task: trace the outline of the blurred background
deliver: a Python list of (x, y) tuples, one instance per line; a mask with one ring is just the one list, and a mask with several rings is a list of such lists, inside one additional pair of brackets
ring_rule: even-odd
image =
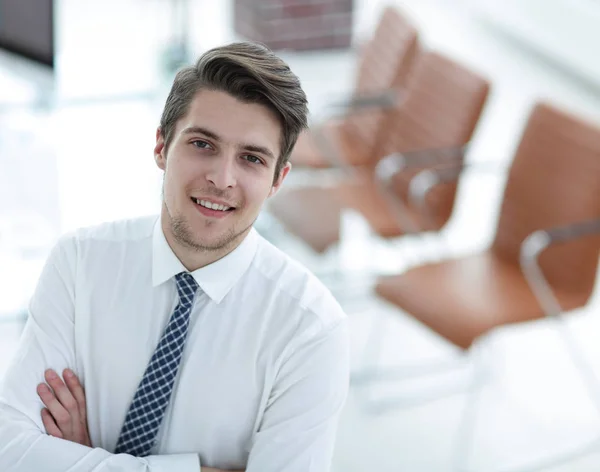
[(349, 315), (352, 337), (353, 370), (351, 391), (340, 424), (332, 471), (597, 471), (600, 467), (600, 331), (597, 273), (600, 224), (600, 28), (600, 2), (587, 0), (0, 0), (0, 381), (19, 340), (28, 302), (48, 252), (59, 235), (78, 227), (159, 212), (161, 176), (151, 153), (162, 107), (177, 68), (211, 48), (238, 39), (262, 41), (285, 59), (301, 80), (309, 99), (311, 129), (299, 141), (291, 159), (295, 166), (284, 190), (270, 201), (256, 225), (262, 235), (312, 269), (329, 286)]

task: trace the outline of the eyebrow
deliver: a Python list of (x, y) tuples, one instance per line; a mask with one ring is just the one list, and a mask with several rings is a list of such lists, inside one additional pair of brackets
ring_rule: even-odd
[(214, 140), (219, 142), (222, 141), (220, 137), (215, 133), (206, 128), (195, 126), (191, 126), (193, 127), (188, 127), (183, 130), (182, 134), (186, 135), (191, 134), (203, 134), (208, 137)]
[[(219, 135), (208, 129), (203, 127), (196, 126), (188, 127), (181, 132), (185, 135), (194, 134), (202, 134), (218, 142), (222, 142), (223, 141)], [(266, 147), (257, 145), (249, 144), (242, 144), (240, 147), (246, 151), (258, 153), (262, 154), (266, 156), (272, 160), (275, 160), (275, 157), (272, 151), (271, 151)]]

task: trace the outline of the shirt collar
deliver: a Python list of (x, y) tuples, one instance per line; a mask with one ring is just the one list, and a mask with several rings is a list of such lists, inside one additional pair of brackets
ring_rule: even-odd
[[(253, 227), (239, 246), (224, 257), (215, 262), (196, 270), (191, 273), (201, 289), (218, 305), (248, 268), (256, 252), (258, 244), (258, 235)], [(184, 266), (171, 249), (164, 235), (161, 224), (161, 218), (158, 217), (154, 227), (153, 236), (152, 259), (152, 274), (153, 286), (155, 287), (174, 277), (178, 273), (186, 271)]]

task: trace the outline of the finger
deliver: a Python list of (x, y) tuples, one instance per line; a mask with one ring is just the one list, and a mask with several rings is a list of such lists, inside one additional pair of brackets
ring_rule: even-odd
[(63, 436), (55, 421), (50, 412), (47, 408), (43, 408), (41, 412), (42, 421), (46, 430), (47, 434), (62, 439)]
[[(79, 416), (79, 409), (76, 401), (69, 389), (55, 371), (50, 369), (46, 371), (45, 376), (48, 383), (52, 388), (56, 397), (61, 404), (70, 414), (75, 421)], [(55, 417), (55, 419), (59, 419)]]
[(81, 419), (85, 421), (86, 415), (86, 406), (85, 391), (78, 378), (71, 369), (65, 369), (63, 372), (63, 376), (66, 384), (77, 403)]
[(37, 392), (45, 406), (47, 407), (54, 420), (61, 430), (66, 433), (71, 423), (71, 415), (62, 405), (58, 400), (48, 385), (42, 383), (38, 385)]

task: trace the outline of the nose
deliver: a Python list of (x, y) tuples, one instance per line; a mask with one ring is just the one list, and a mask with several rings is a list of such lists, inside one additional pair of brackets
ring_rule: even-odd
[(232, 188), (236, 185), (235, 168), (235, 158), (230, 156), (221, 156), (218, 158), (213, 160), (211, 166), (206, 175), (207, 180), (213, 184), (216, 188), (223, 189)]

